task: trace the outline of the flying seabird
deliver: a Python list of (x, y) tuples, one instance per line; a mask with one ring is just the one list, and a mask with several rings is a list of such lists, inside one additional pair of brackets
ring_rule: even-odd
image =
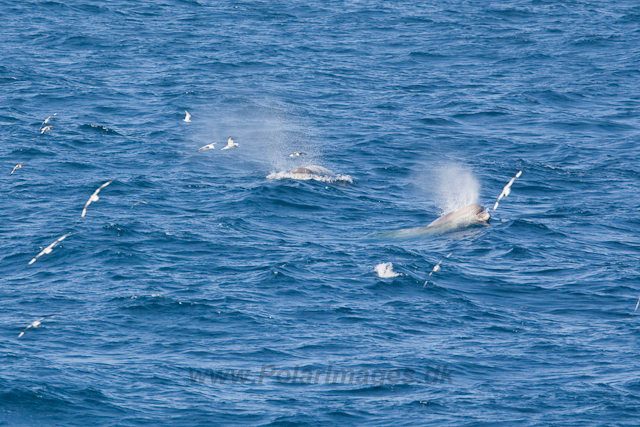
[(239, 145), (238, 143), (234, 143), (233, 139), (231, 136), (228, 138), (228, 142), (227, 146), (223, 147), (222, 150), (230, 149), (236, 147), (240, 146)]
[(23, 167), (23, 163), (20, 163), (15, 166), (10, 174), (10, 175), (14, 175), (13, 174), (16, 170), (21, 168)]
[[(433, 268), (429, 275), (430, 276), (434, 273), (438, 272), (440, 269), (441, 268), (440, 265), (444, 259), (442, 260), (440, 260)], [(449, 253), (446, 257), (447, 258), (449, 258), (452, 254), (453, 253)], [(424, 285), (423, 288), (425, 287), (428, 281), (429, 280), (426, 280)]]
[(307, 153), (299, 152), (295, 152), (291, 154), (290, 153), (289, 157), (298, 157), (306, 154)]
[(522, 175), (522, 171), (519, 171), (509, 182), (503, 189), (494, 206), (492, 211), (495, 211), (501, 199), (509, 195), (511, 190), (510, 189), (516, 179), (520, 177)]
[(48, 117), (43, 121), (42, 125), (48, 124), (53, 117), (57, 115), (57, 113), (54, 113), (54, 114)]
[(99, 200), (98, 193), (105, 187), (109, 185), (113, 181), (108, 181), (100, 186), (91, 196), (86, 203), (82, 212), (81, 217), (84, 217), (86, 213), (88, 206), (93, 202), (95, 202)]
[(130, 210), (131, 209), (136, 206), (140, 204), (149, 204), (145, 201), (139, 201), (135, 203), (131, 206)]
[(24, 329), (19, 335), (18, 338), (22, 337), (29, 328), (37, 328), (42, 322), (44, 320), (48, 317), (53, 318), (51, 317), (55, 317), (55, 315), (50, 315), (52, 316), (46, 316), (40, 319), (35, 321)]
[(186, 115), (183, 121), (186, 122), (190, 122), (191, 120), (191, 114), (189, 112), (185, 110)]
[(52, 129), (52, 127), (53, 126), (49, 125), (44, 127), (41, 129), (41, 134), (43, 134), (48, 131)]
[(62, 241), (68, 236), (72, 233), (68, 233), (59, 238), (43, 250), (35, 257), (29, 262), (29, 265), (33, 264), (39, 257), (46, 254), (50, 254), (55, 246)]
[(217, 143), (210, 143), (212, 144), (208, 144), (200, 148), (198, 151), (202, 151), (211, 149), (215, 149), (215, 144)]

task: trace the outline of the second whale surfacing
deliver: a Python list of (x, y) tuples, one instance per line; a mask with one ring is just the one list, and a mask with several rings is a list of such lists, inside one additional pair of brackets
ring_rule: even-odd
[(323, 167), (315, 165), (308, 165), (304, 167), (299, 167), (287, 172), (288, 171), (278, 172), (273, 172), (268, 175), (266, 179), (274, 179), (278, 180), (283, 179), (289, 179), (305, 181), (313, 180), (330, 183), (353, 183), (352, 179), (349, 175), (337, 174)]
[(473, 203), (454, 211), (445, 214), (438, 218), (427, 226), (393, 231), (384, 233), (377, 236), (381, 237), (402, 238), (409, 238), (425, 234), (440, 234), (452, 231), (472, 225), (481, 224), (487, 224), (490, 217), (489, 212), (480, 205)]
[(300, 167), (295, 169), (290, 172), (292, 174), (304, 174), (308, 175), (329, 176), (334, 176), (333, 172), (323, 167), (314, 165), (310, 165), (306, 167)]

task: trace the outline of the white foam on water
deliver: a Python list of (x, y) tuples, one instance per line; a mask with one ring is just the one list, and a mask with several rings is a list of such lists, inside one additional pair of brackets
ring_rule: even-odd
[(400, 275), (400, 273), (395, 272), (393, 269), (393, 264), (389, 262), (388, 263), (384, 263), (378, 264), (375, 268), (376, 273), (377, 273), (380, 278), (391, 278), (396, 277)]
[(352, 177), (348, 175), (338, 174), (334, 174), (323, 168), (317, 167), (323, 169), (329, 173), (293, 173), (290, 171), (273, 172), (268, 175), (266, 179), (279, 180), (285, 179), (304, 180), (314, 180), (322, 182), (331, 183), (341, 182), (344, 183), (353, 183)]

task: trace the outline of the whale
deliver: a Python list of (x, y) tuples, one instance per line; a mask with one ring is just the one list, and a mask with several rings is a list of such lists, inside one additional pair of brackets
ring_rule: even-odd
[(322, 182), (333, 183), (353, 183), (353, 179), (349, 175), (337, 174), (324, 167), (315, 165), (307, 165), (303, 167), (298, 167), (290, 171), (274, 172), (271, 173), (265, 178), (278, 180), (285, 179), (289, 179), (305, 181), (313, 180)]
[(294, 174), (307, 174), (311, 175), (330, 176), (335, 175), (331, 171), (323, 167), (314, 165), (312, 165), (305, 167), (301, 167), (294, 169), (289, 173)]
[(443, 215), (428, 225), (426, 228), (451, 227), (456, 228), (473, 224), (487, 223), (490, 218), (490, 212), (478, 204), (473, 203), (461, 208)]
[(311, 174), (313, 173), (310, 169), (302, 167), (298, 168), (297, 168), (291, 171), (291, 173), (298, 174)]
[(473, 203), (456, 210), (444, 214), (426, 226), (392, 231), (379, 234), (377, 233), (370, 237), (395, 238), (410, 238), (426, 234), (431, 234), (436, 235), (453, 231), (473, 225), (486, 225), (490, 218), (490, 212), (478, 204)]
[[(489, 210), (475, 203), (472, 203), (461, 208), (444, 214), (426, 226), (414, 228), (374, 233), (368, 236), (374, 238), (411, 238), (426, 234), (436, 235), (453, 231), (474, 225), (487, 225), (491, 216)], [(503, 189), (500, 195), (495, 203), (491, 212), (495, 211), (499, 204), (502, 198), (508, 196), (511, 191), (511, 187), (517, 178), (523, 174), (520, 170), (508, 183)], [(639, 299), (638, 305), (640, 305)]]

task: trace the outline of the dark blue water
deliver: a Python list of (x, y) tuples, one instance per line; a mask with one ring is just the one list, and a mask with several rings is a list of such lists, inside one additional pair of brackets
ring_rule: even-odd
[[(2, 425), (54, 425), (59, 426), (292, 425), (637, 425), (640, 414), (640, 330), (635, 306), (640, 292), (640, 162), (640, 7), (636, 1), (545, 0), (400, 2), (347, 1), (231, 2), (165, 0), (160, 2), (36, 1), (0, 2), (0, 404)], [(524, 171), (487, 225), (402, 239), (376, 237), (382, 232), (425, 226), (451, 206), (463, 206), (469, 197), (488, 208), (519, 169)], [(294, 180), (285, 172), (311, 164), (323, 166), (345, 179)], [(381, 279), (373, 268), (389, 261), (399, 276)], [(111, 179), (84, 217), (79, 215), (94, 190)], [(67, 232), (72, 234), (29, 266), (28, 262), (41, 251)], [(221, 151), (230, 134), (240, 147)], [(197, 152), (201, 146), (214, 142), (217, 149)], [(442, 259), (441, 270), (427, 276)], [(296, 150), (307, 155), (289, 159)]]

